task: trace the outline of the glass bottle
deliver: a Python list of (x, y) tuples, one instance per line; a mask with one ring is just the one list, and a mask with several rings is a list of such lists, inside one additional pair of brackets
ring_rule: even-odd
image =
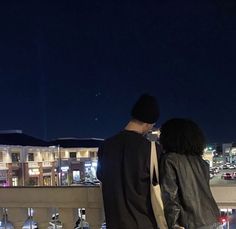
[(106, 228), (106, 223), (105, 220), (102, 224), (100, 229), (106, 229), (107, 227)]
[(81, 209), (80, 213), (81, 215), (80, 219), (81, 218), (79, 225), (76, 229), (90, 229), (89, 224), (86, 220), (86, 218), (85, 209)]
[(3, 217), (1, 221), (0, 222), (0, 229), (14, 229), (13, 225), (8, 219), (7, 209), (5, 208), (3, 208)]

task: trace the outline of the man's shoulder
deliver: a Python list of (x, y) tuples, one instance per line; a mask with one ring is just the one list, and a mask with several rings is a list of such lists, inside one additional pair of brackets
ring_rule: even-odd
[(117, 133), (105, 139), (103, 143), (102, 142), (102, 146), (112, 144), (110, 143), (118, 142), (122, 140), (122, 136), (123, 134), (124, 133), (120, 132), (118, 133)]
[(107, 142), (115, 140), (121, 138), (121, 137), (123, 134), (123, 132), (121, 131), (113, 135), (108, 137), (109, 138), (106, 138), (104, 142)]
[(140, 143), (149, 145), (150, 143), (150, 141), (143, 136), (139, 134), (131, 132), (132, 131), (128, 131), (122, 130), (124, 131), (121, 131), (112, 136), (105, 139), (102, 145), (104, 146), (112, 144), (120, 144), (126, 142), (128, 142), (132, 144), (132, 142), (135, 142), (137, 145), (137, 142), (141, 142)]

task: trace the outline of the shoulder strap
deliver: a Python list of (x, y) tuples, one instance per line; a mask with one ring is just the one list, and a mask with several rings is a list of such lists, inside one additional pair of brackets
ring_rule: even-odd
[(153, 178), (153, 172), (155, 168), (155, 172), (157, 180), (159, 180), (159, 176), (158, 163), (157, 155), (156, 144), (153, 140), (151, 143), (151, 148), (150, 163), (150, 179), (152, 184)]

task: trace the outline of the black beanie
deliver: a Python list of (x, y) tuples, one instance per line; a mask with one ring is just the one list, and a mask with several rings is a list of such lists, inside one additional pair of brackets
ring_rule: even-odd
[(158, 119), (160, 114), (159, 109), (159, 107), (156, 98), (147, 94), (143, 94), (138, 100), (135, 104), (131, 111), (131, 115), (133, 118), (142, 122), (151, 124), (155, 123)]

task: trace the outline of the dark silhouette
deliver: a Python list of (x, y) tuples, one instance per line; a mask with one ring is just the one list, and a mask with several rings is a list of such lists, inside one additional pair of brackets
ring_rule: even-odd
[(99, 148), (98, 157), (99, 159), (97, 173), (98, 178), (102, 183), (102, 188), (106, 221), (108, 229), (153, 229), (157, 228), (151, 205), (150, 196), (150, 156), (151, 144), (144, 136), (154, 125), (159, 116), (159, 109), (155, 98), (146, 94), (141, 96), (131, 111), (132, 118), (124, 129), (114, 136), (106, 140), (103, 145)]
[(171, 119), (161, 126), (160, 142), (163, 148), (164, 153), (161, 160), (160, 171), (160, 179), (163, 198), (165, 214), (169, 229), (183, 227), (186, 229), (212, 229), (221, 228), (218, 222), (219, 216), (219, 210), (210, 190), (209, 181), (209, 164), (201, 158), (205, 147), (205, 139), (202, 131), (197, 124), (190, 120), (186, 119)]

